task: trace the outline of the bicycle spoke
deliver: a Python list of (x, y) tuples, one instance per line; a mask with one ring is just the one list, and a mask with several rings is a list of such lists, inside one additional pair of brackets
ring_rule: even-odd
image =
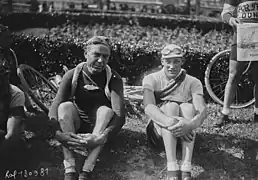
[[(46, 79), (39, 73), (30, 67), (26, 66), (23, 66), (22, 69), (22, 73), (25, 81), (34, 98), (33, 99), (40, 108), (46, 112), (46, 108), (48, 109), (51, 105), (54, 98), (56, 94), (56, 89), (53, 88), (48, 80)], [(36, 97), (36, 102), (35, 100)]]

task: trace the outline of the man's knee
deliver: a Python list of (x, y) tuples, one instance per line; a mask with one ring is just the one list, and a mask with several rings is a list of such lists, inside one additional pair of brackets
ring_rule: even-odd
[(97, 110), (97, 117), (101, 116), (108, 117), (112, 118), (114, 115), (114, 111), (110, 108), (106, 106), (100, 106)]
[(229, 81), (234, 81), (238, 80), (241, 76), (242, 73), (244, 69), (244, 65), (246, 65), (242, 62), (235, 61), (231, 62), (230, 61), (229, 74)]
[(74, 104), (72, 102), (68, 101), (66, 102), (64, 102), (59, 105), (58, 110), (58, 114), (63, 114), (68, 112), (72, 110), (70, 109), (74, 109)]
[(175, 116), (179, 115), (179, 107), (178, 103), (174, 102), (169, 102), (165, 104), (161, 107), (161, 109), (166, 115), (171, 116)]
[(68, 101), (66, 102), (64, 102), (59, 105), (58, 110), (58, 120), (60, 123), (64, 123), (63, 122), (71, 120), (74, 121), (78, 118), (76, 117), (74, 117), (76, 112), (77, 112), (77, 110), (72, 102)]
[(183, 103), (181, 104), (180, 105), (180, 116), (184, 117), (191, 118), (195, 116), (196, 112), (194, 105), (190, 103)]

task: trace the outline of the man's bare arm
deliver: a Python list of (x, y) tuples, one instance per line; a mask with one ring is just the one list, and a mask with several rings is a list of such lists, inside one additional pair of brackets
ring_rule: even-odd
[(194, 95), (193, 96), (193, 104), (195, 108), (197, 113), (196, 114), (192, 120), (191, 121), (190, 125), (192, 130), (193, 130), (201, 126), (204, 121), (207, 117), (207, 110), (205, 101), (202, 95), (196, 94)]
[(20, 106), (15, 107), (10, 109), (10, 114), (7, 121), (7, 134), (5, 136), (6, 139), (9, 139), (10, 137), (19, 136), (22, 129), (22, 121), (24, 121), (25, 117), (26, 116), (24, 111), (24, 107)]
[(166, 116), (160, 109), (161, 108), (157, 107), (155, 98), (154, 93), (154, 92), (146, 88), (144, 88), (144, 93), (143, 97), (144, 109), (145, 112), (154, 122), (162, 127), (166, 128), (170, 126), (171, 126), (177, 122), (177, 121), (175, 118)]

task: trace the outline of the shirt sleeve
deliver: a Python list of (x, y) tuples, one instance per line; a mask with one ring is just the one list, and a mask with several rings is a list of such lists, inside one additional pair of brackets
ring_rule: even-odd
[(11, 88), (11, 97), (10, 108), (18, 107), (22, 106), (23, 108), (25, 105), (25, 96), (23, 92), (17, 87), (13, 86), (11, 86), (12, 90)]
[(196, 94), (201, 95), (203, 95), (203, 87), (201, 81), (197, 79), (194, 79), (194, 81), (192, 81), (191, 85), (190, 89), (191, 87), (191, 94), (194, 95), (198, 95)]
[(150, 74), (150, 75), (145, 76), (142, 83), (143, 89), (145, 88), (150, 90), (153, 91), (155, 90), (155, 81), (154, 77)]

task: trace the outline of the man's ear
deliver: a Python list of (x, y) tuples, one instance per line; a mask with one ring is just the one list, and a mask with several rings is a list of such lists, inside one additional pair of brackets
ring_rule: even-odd
[(87, 61), (87, 51), (85, 49), (84, 54), (84, 56)]
[(161, 59), (161, 65), (164, 66), (164, 59)]

